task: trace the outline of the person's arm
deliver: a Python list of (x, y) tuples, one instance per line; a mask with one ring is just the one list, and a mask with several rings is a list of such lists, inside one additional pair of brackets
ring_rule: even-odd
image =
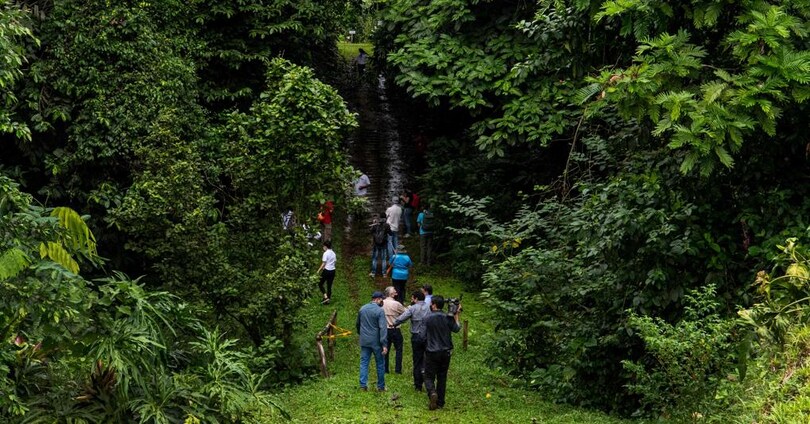
[(454, 332), (459, 332), (461, 328), (459, 321), (459, 316), (461, 312), (462, 308), (460, 302), (458, 308), (454, 316), (454, 324), (452, 330)]
[(384, 314), (381, 309), (378, 320), (378, 327), (381, 329), (380, 334), (380, 342), (382, 347), (382, 351), (383, 355), (387, 355), (387, 321)]
[(322, 261), (316, 273), (321, 273), (321, 271), (325, 268), (326, 262), (327, 261)]
[(394, 326), (398, 326), (405, 322), (406, 321), (411, 318), (412, 314), (412, 308), (407, 308), (404, 313), (403, 313), (398, 317), (396, 319), (394, 323)]
[(394, 260), (398, 257), (397, 256), (396, 254), (392, 256), (389, 261), (389, 265), (385, 273), (385, 275), (391, 275), (391, 274), (393, 267)]

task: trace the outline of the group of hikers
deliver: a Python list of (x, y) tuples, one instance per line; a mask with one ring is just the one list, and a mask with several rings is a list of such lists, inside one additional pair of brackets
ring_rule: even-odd
[[(445, 406), (446, 381), (453, 347), (451, 333), (459, 331), (460, 306), (451, 313), (443, 312), (445, 300), (441, 295), (433, 296), (432, 285), (425, 284), (411, 293), (409, 307), (404, 306), (406, 290), (414, 265), (404, 244), (400, 243), (400, 231), (406, 239), (418, 232), (420, 239), (420, 264), (429, 266), (432, 261), (433, 216), (427, 203), (421, 201), (416, 193), (406, 188), (400, 195), (391, 199), (391, 204), (383, 214), (374, 214), (369, 229), (371, 236), (371, 266), (369, 276), (377, 278), (390, 276), (391, 284), (383, 292), (373, 291), (370, 302), (361, 307), (357, 316), (356, 325), (361, 349), (359, 377), (360, 390), (368, 391), (369, 364), (373, 355), (377, 372), (376, 389), (385, 392), (385, 374), (390, 372), (390, 349), (395, 350), (394, 373), (402, 374), (403, 348), (404, 339), (399, 327), (409, 320), (413, 361), (413, 382), (415, 390), (427, 392), (429, 409), (434, 410)], [(323, 252), (319, 269), (319, 288), (323, 297), (321, 303), (326, 305), (331, 302), (337, 257), (332, 247), (331, 232), (333, 202), (325, 202), (318, 216), (321, 226)], [(366, 196), (371, 182), (364, 173), (355, 182), (355, 195)], [(414, 211), (419, 211), (414, 224)]]
[(460, 304), (452, 313), (443, 311), (445, 300), (442, 296), (432, 294), (432, 287), (426, 284), (411, 294), (411, 304), (407, 309), (396, 298), (400, 294), (394, 286), (387, 286), (384, 293), (377, 291), (372, 293), (370, 302), (361, 307), (358, 313), (356, 324), (361, 351), (359, 377), (360, 390), (367, 391), (370, 359), (374, 355), (377, 375), (376, 386), (377, 391), (386, 391), (385, 374), (390, 372), (390, 357), (392, 346), (396, 350), (394, 372), (398, 374), (402, 373), (403, 344), (404, 340), (399, 326), (410, 319), (414, 389), (420, 392), (424, 389), (428, 397), (428, 409), (433, 410), (443, 408), (445, 403), (447, 376), (453, 349), (451, 333), (460, 331), (459, 316), (461, 309)]

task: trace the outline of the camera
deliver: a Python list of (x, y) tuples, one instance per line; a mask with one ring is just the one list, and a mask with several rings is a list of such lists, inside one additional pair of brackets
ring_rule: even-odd
[(459, 311), (460, 307), (460, 303), (463, 297), (463, 293), (459, 298), (449, 298), (445, 300), (448, 309), (447, 316), (453, 317)]

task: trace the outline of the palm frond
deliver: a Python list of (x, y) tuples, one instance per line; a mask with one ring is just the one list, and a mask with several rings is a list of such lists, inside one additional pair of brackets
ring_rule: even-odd
[(15, 277), (31, 263), (30, 259), (26, 253), (17, 248), (11, 248), (0, 254), (0, 280), (6, 280)]

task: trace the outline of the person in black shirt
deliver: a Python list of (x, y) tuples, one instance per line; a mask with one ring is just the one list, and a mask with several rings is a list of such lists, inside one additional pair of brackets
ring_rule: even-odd
[(433, 410), (444, 407), (445, 402), (446, 382), (453, 346), (451, 332), (460, 332), (459, 318), (460, 306), (454, 316), (449, 316), (442, 311), (445, 302), (442, 296), (437, 295), (432, 297), (430, 306), (431, 312), (425, 320), (425, 335), (426, 341), (425, 364), (425, 385), (429, 399), (429, 409)]

